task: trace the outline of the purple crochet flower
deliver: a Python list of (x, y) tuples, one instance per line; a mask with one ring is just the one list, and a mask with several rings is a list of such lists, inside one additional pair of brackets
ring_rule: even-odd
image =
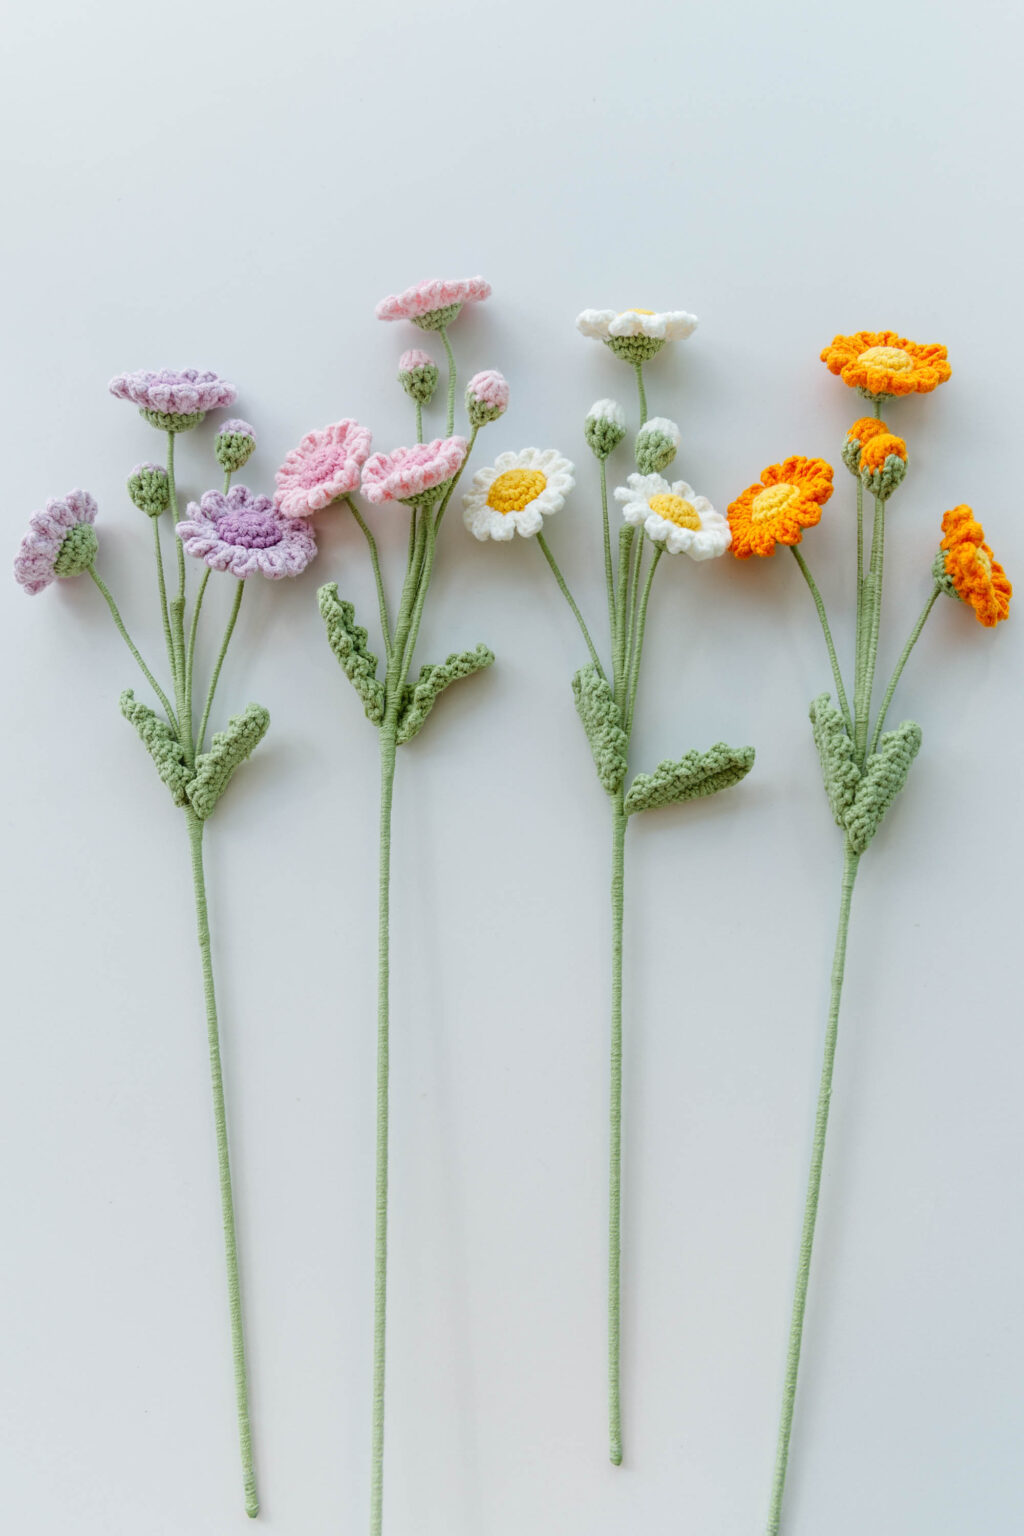
[(226, 494), (211, 489), (203, 495), (199, 504), (189, 503), (187, 519), (177, 524), (176, 531), (187, 553), (203, 560), (214, 569), (230, 571), (240, 579), (258, 572), (272, 579), (299, 575), (316, 555), (316, 544), (311, 524), (305, 519), (285, 516), (276, 507), (270, 497), (256, 494), (244, 486), (236, 485)]
[(97, 514), (96, 502), (87, 492), (75, 489), (62, 498), (48, 500), (43, 510), (33, 513), (14, 564), (14, 577), (30, 595), (38, 594), (56, 579), (77, 575), (92, 565), (98, 546), (97, 536), (92, 526)]
[(236, 398), (235, 387), (213, 372), (188, 369), (179, 371), (166, 369), (158, 371), (141, 370), (116, 376), (109, 384), (110, 392), (118, 398), (130, 401), (138, 406), (142, 415), (155, 426), (165, 431), (178, 432), (197, 425), (208, 411), (231, 404)]

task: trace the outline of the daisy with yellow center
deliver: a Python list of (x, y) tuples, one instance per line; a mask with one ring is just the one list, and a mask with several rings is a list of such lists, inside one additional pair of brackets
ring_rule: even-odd
[(939, 584), (948, 590), (943, 573), (956, 596), (973, 609), (978, 620), (984, 627), (993, 627), (1008, 616), (1012, 585), (984, 538), (984, 531), (968, 505), (960, 505), (944, 514), (942, 522), (943, 537), (936, 572)]
[(540, 533), (545, 518), (559, 511), (574, 484), (573, 465), (555, 450), (528, 449), (499, 454), (493, 465), (476, 472), (471, 489), (463, 496), (463, 514), (466, 527), (479, 540), (511, 540), (517, 532), (525, 537)]
[(869, 398), (880, 399), (932, 391), (951, 377), (946, 347), (940, 344), (923, 345), (904, 338), (892, 331), (874, 332), (863, 331), (849, 335), (839, 335), (819, 354), (831, 372)]
[(658, 474), (632, 473), (625, 484), (614, 491), (615, 499), (621, 504), (625, 523), (642, 526), (649, 537), (671, 554), (686, 553), (696, 562), (721, 556), (730, 547), (731, 535), (727, 521), (704, 496), (698, 496), (686, 482), (681, 480), (670, 484)]
[(764, 557), (772, 555), (777, 544), (794, 546), (801, 541), (803, 530), (819, 523), (823, 506), (832, 494), (833, 468), (821, 459), (793, 456), (778, 464), (770, 465), (762, 472), (760, 484), (751, 485), (728, 507), (728, 521), (732, 534), (732, 552), (738, 559), (747, 559), (754, 555)]

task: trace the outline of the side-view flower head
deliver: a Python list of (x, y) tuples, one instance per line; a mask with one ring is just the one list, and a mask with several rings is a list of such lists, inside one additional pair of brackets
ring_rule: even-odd
[(471, 489), (463, 496), (463, 517), (467, 529), (479, 540), (509, 541), (516, 533), (530, 537), (541, 530), (545, 518), (559, 512), (575, 483), (573, 464), (554, 449), (527, 448), (518, 452), (505, 452), (497, 456), (492, 465), (476, 472)]
[(308, 517), (356, 490), (371, 447), (371, 432), (354, 420), (347, 418), (322, 429), (311, 431), (304, 436), (296, 448), (290, 450), (276, 474), (276, 505), (288, 517)]
[(699, 324), (697, 317), (685, 311), (658, 312), (634, 307), (620, 312), (610, 309), (586, 309), (577, 316), (576, 324), (582, 335), (603, 341), (616, 354), (632, 364), (649, 360), (669, 341), (687, 339)]
[(377, 452), (363, 466), (361, 487), (363, 495), (373, 504), (396, 501), (414, 505), (425, 496), (432, 498), (437, 489), (452, 479), (461, 467), (467, 452), (467, 440), (459, 435), (395, 449), (389, 453)]
[[(983, 528), (968, 505), (960, 505), (945, 513), (942, 520), (943, 535), (935, 573), (940, 584), (972, 608), (981, 625), (991, 628), (1008, 617), (1013, 587), (985, 538)], [(944, 574), (949, 584), (942, 580)]]
[(30, 595), (38, 595), (55, 580), (78, 575), (92, 566), (98, 547), (97, 536), (93, 527), (97, 513), (97, 504), (89, 493), (76, 489), (63, 497), (48, 500), (43, 509), (32, 514), (14, 563), (14, 577)]
[(426, 330), (442, 330), (456, 318), (465, 304), (479, 302), (488, 298), (491, 293), (491, 285), (481, 276), (452, 280), (433, 279), (415, 284), (398, 294), (385, 297), (375, 306), (376, 318), (386, 321), (408, 320)]
[(149, 422), (163, 431), (180, 432), (197, 425), (210, 410), (231, 405), (236, 397), (235, 387), (214, 372), (193, 369), (163, 371), (140, 370), (119, 374), (110, 381), (109, 390), (115, 397), (134, 403)]
[(268, 496), (258, 494), (239, 484), (225, 494), (215, 490), (206, 491), (199, 503), (189, 503), (186, 518), (177, 524), (176, 531), (186, 552), (216, 570), (227, 571), (242, 579), (258, 573), (272, 579), (299, 575), (316, 555), (316, 543), (311, 524), (304, 519), (285, 516)]
[(923, 345), (907, 339), (892, 331), (873, 332), (862, 331), (849, 335), (837, 335), (821, 353), (821, 359), (833, 374), (866, 397), (878, 400), (932, 391), (951, 377), (946, 346), (938, 344)]
[(661, 475), (633, 473), (628, 476), (626, 484), (617, 488), (613, 494), (622, 507), (624, 521), (635, 526), (643, 526), (648, 536), (657, 543), (662, 543), (669, 554), (685, 553), (697, 561), (720, 557), (729, 548), (731, 537), (729, 524), (706, 497), (696, 494), (687, 482), (680, 480), (669, 484)]

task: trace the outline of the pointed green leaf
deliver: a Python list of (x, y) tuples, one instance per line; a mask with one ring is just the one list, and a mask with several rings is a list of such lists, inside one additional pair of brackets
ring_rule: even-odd
[(591, 662), (574, 675), (572, 685), (576, 708), (587, 735), (600, 782), (608, 793), (615, 794), (623, 783), (627, 768), (627, 739), (619, 710), (608, 681)]
[(846, 811), (845, 824), (850, 845), (859, 854), (868, 846), (887, 811), (905, 784), (909, 768), (921, 745), (922, 734), (920, 726), (912, 721), (904, 721), (897, 728), (882, 735), (877, 751), (868, 758), (852, 806)]
[(355, 622), (354, 606), (350, 602), (339, 599), (337, 583), (329, 583), (319, 588), (318, 599), (320, 611), (326, 625), (329, 644), (350, 681), (361, 698), (366, 716), (373, 723), (379, 726), (383, 719), (385, 710), (385, 689), (377, 677), (378, 658), (367, 648), (367, 630)]
[(190, 776), (183, 749), (174, 731), (147, 705), (135, 699), (133, 690), (128, 689), (121, 694), (119, 702), (122, 714), (133, 725), (155, 764), (161, 780), (167, 785), (175, 805), (184, 806), (187, 802), (186, 788)]
[(677, 761), (664, 760), (650, 775), (638, 774), (634, 779), (625, 798), (625, 807), (627, 814), (711, 795), (734, 785), (744, 778), (754, 764), (755, 751), (753, 747), (733, 748), (721, 741), (702, 753), (694, 749)]
[(861, 775), (854, 758), (854, 744), (847, 733), (841, 713), (833, 704), (829, 694), (825, 691), (811, 702), (809, 713), (826, 791), (837, 825), (845, 829), (847, 812), (853, 805)]
[(457, 680), (471, 675), (492, 665), (495, 659), (493, 654), (484, 644), (478, 644), (474, 650), (451, 654), (443, 664), (426, 664), (422, 667), (417, 682), (406, 687), (398, 723), (397, 742), (401, 744), (410, 740), (418, 733), (441, 693)]
[(197, 816), (203, 821), (210, 815), (238, 766), (249, 756), (265, 735), (269, 725), (269, 714), (265, 707), (250, 703), (241, 714), (231, 717), (225, 730), (214, 734), (210, 749), (197, 757), (194, 776), (187, 787), (188, 797)]

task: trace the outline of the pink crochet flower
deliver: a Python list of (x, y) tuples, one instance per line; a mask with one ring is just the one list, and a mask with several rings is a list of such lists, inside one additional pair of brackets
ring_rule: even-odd
[(288, 517), (306, 517), (358, 488), (362, 468), (370, 452), (371, 432), (354, 420), (345, 419), (320, 431), (310, 431), (297, 447), (288, 453), (283, 464), (276, 474), (276, 505)]
[(411, 503), (434, 498), (429, 494), (454, 477), (463, 463), (467, 449), (467, 441), (461, 437), (456, 436), (410, 447), (397, 448), (390, 454), (377, 453), (368, 460), (363, 469), (362, 490), (367, 500), (377, 504), (393, 500)]
[(479, 427), (500, 417), (507, 408), (509, 397), (509, 384), (498, 370), (485, 370), (474, 375), (469, 382), (466, 393), (467, 412), (472, 425)]
[(212, 372), (189, 369), (178, 371), (165, 369), (158, 371), (140, 370), (119, 375), (110, 381), (109, 390), (116, 397), (133, 402), (142, 409), (162, 414), (193, 415), (231, 404), (236, 398), (235, 387)]
[(36, 595), (57, 579), (79, 574), (92, 564), (97, 550), (97, 539), (93, 526), (97, 513), (96, 501), (87, 492), (75, 489), (62, 498), (47, 500), (44, 510), (33, 512), (14, 563), (14, 577), (30, 595)]
[(186, 551), (215, 569), (232, 572), (237, 577), (244, 578), (258, 572), (272, 579), (299, 575), (316, 555), (316, 544), (311, 524), (305, 519), (284, 517), (269, 497), (256, 494), (244, 486), (236, 485), (226, 494), (211, 489), (203, 495), (199, 504), (189, 503), (187, 519), (177, 524), (176, 531)]
[(390, 321), (407, 319), (425, 329), (442, 329), (454, 320), (465, 303), (482, 301), (491, 295), (491, 286), (480, 276), (467, 279), (446, 281), (438, 279), (422, 282), (409, 288), (399, 295), (390, 295), (378, 303), (374, 312), (378, 319)]

